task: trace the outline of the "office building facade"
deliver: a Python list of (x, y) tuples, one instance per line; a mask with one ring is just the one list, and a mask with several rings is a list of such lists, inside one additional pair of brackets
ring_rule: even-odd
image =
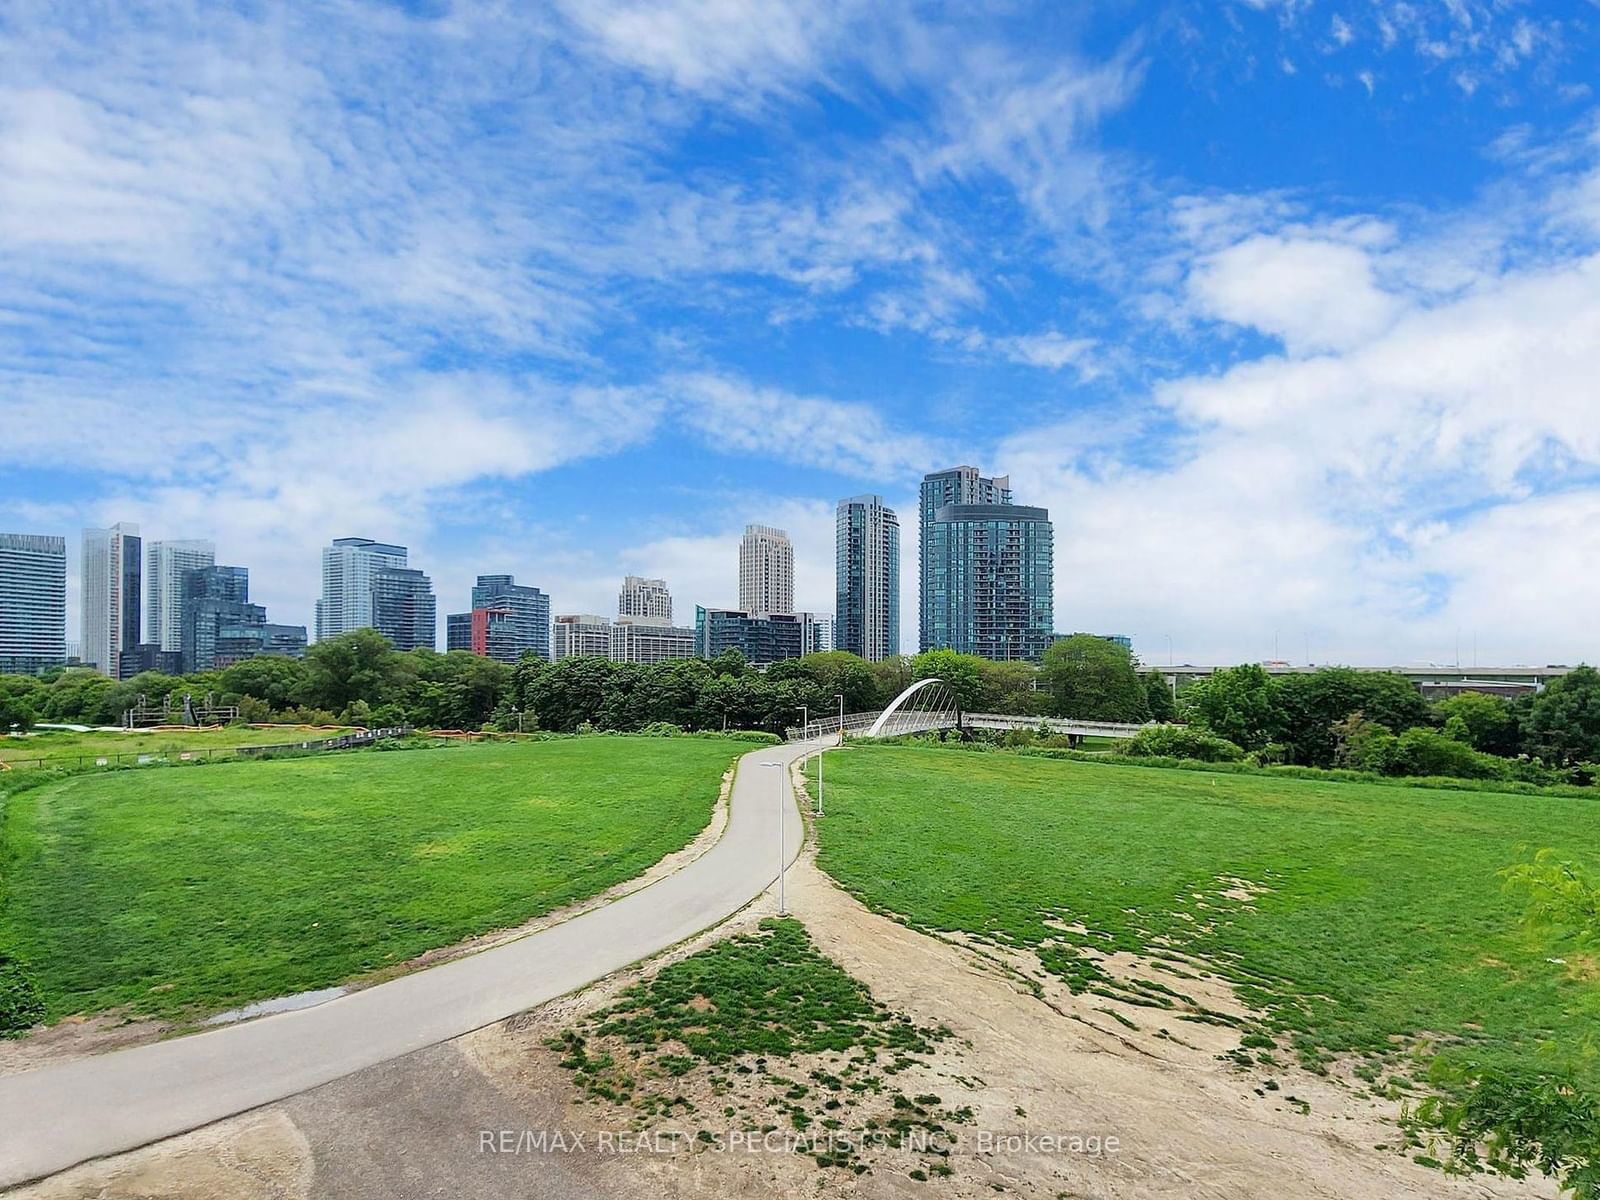
[(552, 655), (555, 660), (578, 657), (609, 657), (611, 646), (611, 622), (607, 617), (591, 614), (562, 614), (555, 617), (553, 623)]
[(1045, 509), (1008, 503), (945, 504), (935, 509), (925, 529), (922, 555), (924, 586), (920, 643), (924, 649), (943, 648), (998, 661), (1040, 661), (1053, 638), (1053, 528)]
[(37, 674), (67, 662), (66, 619), (66, 540), (59, 536), (0, 533), (0, 673)]
[(182, 616), (186, 573), (215, 565), (215, 545), (208, 539), (153, 541), (147, 545), (144, 585), (146, 596), (145, 640), (167, 652), (182, 652)]
[(352, 537), (334, 540), (322, 553), (322, 593), (316, 605), (315, 626), (316, 639), (320, 641), (358, 629), (376, 627), (375, 596), (375, 577), (382, 569), (407, 567), (408, 551), (402, 546), (380, 543), (366, 538)]
[(537, 587), (518, 585), (512, 575), (479, 575), (471, 592), (471, 611), (447, 616), (447, 649), (466, 650), (514, 665), (527, 652), (547, 661), (551, 658), (550, 598)]
[(625, 577), (623, 587), (619, 595), (618, 616), (641, 621), (653, 621), (668, 625), (672, 623), (672, 599), (665, 580), (630, 575)]
[(373, 604), (372, 627), (389, 639), (398, 651), (405, 652), (420, 648), (437, 649), (437, 608), (430, 578), (417, 568), (390, 566), (375, 571), (372, 578)]
[(740, 545), (739, 566), (739, 608), (753, 614), (794, 613), (794, 553), (792, 543), (786, 532), (772, 527), (752, 524), (747, 526)]
[(853, 653), (874, 662), (899, 653), (900, 573), (900, 533), (897, 515), (877, 495), (863, 495), (840, 501), (837, 510), (836, 549), (836, 605), (834, 635), (836, 648)]
[(85, 663), (114, 678), (119, 677), (121, 651), (135, 649), (141, 642), (142, 588), (142, 544), (137, 524), (119, 523), (107, 529), (84, 529), (82, 536), (82, 566), (81, 577), (82, 603), (82, 655)]
[(752, 665), (761, 667), (781, 660), (800, 657), (806, 653), (812, 636), (809, 614), (759, 614), (738, 610), (722, 610), (697, 607), (694, 633), (697, 653), (701, 658), (714, 658), (729, 650), (736, 650)]

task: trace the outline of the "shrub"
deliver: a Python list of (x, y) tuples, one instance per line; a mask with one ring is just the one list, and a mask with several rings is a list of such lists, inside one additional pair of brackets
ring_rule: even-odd
[(1463, 742), (1437, 731), (1418, 727), (1407, 730), (1395, 740), (1386, 769), (1390, 773), (1408, 776), (1448, 776), (1462, 778), (1487, 779), (1505, 778), (1508, 774), (1505, 761), (1476, 751)]
[(1119, 753), (1137, 757), (1160, 757), (1211, 762), (1234, 762), (1243, 758), (1243, 751), (1238, 745), (1216, 735), (1191, 726), (1179, 725), (1153, 725), (1145, 728), (1119, 748)]
[(676, 737), (683, 736), (684, 731), (681, 727), (670, 722), (658, 721), (647, 725), (640, 731), (642, 735), (656, 737)]
[(44, 1003), (31, 974), (25, 964), (0, 947), (0, 1038), (19, 1037), (31, 1027), (43, 1020), (45, 1012)]

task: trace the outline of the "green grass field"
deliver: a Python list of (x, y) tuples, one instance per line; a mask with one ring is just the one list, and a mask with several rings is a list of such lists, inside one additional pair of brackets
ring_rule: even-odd
[(40, 730), (23, 737), (0, 736), (0, 761), (26, 767), (43, 758), (48, 766), (63, 766), (92, 765), (97, 757), (124, 756), (123, 762), (132, 762), (128, 755), (149, 755), (174, 758), (183, 752), (230, 749), (241, 746), (270, 745), (335, 736), (338, 730), (322, 730), (296, 726), (267, 729), (231, 726), (213, 730), (178, 730), (78, 733), (66, 731)]
[[(868, 903), (923, 928), (965, 931), (1031, 950), (1074, 987), (1159, 1006), (1171, 1001), (1158, 990), (1110, 978), (1078, 951), (1083, 946), (1160, 954), (1167, 945), (1232, 980), (1272, 1033), (1286, 1035), (1313, 1066), (1330, 1053), (1353, 1052), (1394, 1063), (1426, 1036), (1446, 1057), (1503, 1065), (1530, 1062), (1546, 1038), (1573, 1053), (1600, 1024), (1600, 971), (1594, 957), (1519, 927), (1520, 905), (1502, 892), (1496, 873), (1529, 846), (1549, 846), (1591, 866), (1600, 854), (1600, 802), (1157, 770), (925, 748), (861, 747), (830, 758), (820, 857), (822, 868)], [(1227, 897), (1232, 880), (1267, 889), (1251, 898)], [(1581, 1070), (1598, 1083), (1592, 1059)], [(1082, 922), (1087, 936), (1063, 927)]]
[(0, 938), (30, 964), (50, 1019), (129, 1004), (135, 1012), (181, 1017), (344, 981), (478, 933), (512, 925), (627, 880), (691, 840), (708, 822), (723, 772), (749, 744), (709, 739), (597, 737), (528, 744), (332, 754), (311, 758), (90, 774), (12, 796), (0, 817), (0, 864), (4, 878)]

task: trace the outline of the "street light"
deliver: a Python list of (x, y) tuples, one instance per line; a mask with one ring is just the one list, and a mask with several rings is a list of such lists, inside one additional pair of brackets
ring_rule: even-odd
[(801, 705), (803, 717), (803, 728), (802, 741), (809, 737), (809, 713), (808, 706)]
[(759, 764), (764, 767), (778, 768), (781, 772), (778, 776), (779, 790), (778, 824), (779, 830), (779, 870), (778, 874), (779, 894), (779, 916), (786, 916), (785, 878), (786, 870), (786, 851), (784, 797), (783, 778), (781, 773), (784, 763), (770, 761)]

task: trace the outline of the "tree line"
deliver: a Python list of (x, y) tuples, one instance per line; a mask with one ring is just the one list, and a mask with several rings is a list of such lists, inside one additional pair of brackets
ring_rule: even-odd
[(1588, 783), (1600, 758), (1600, 673), (1584, 665), (1553, 681), (1541, 692), (1509, 699), (1477, 692), (1462, 692), (1429, 704), (1412, 684), (1398, 676), (1340, 668), (1273, 677), (1257, 665), (1244, 665), (1220, 671), (1183, 689), (1178, 698), (1179, 717), (1259, 762), (1345, 768), (1381, 774), (1412, 776), (1431, 775), (1552, 782), (1559, 778)]
[(755, 670), (737, 654), (644, 665), (581, 657), (553, 663), (530, 656), (513, 666), (464, 652), (398, 651), (376, 631), (361, 630), (317, 643), (302, 659), (262, 656), (220, 670), (179, 677), (150, 673), (117, 682), (86, 669), (64, 669), (41, 677), (0, 675), (0, 729), (25, 728), (37, 722), (114, 725), (139, 697), (158, 706), (188, 694), (239, 707), (241, 721), (361, 725), (409, 724), (418, 728), (631, 731), (666, 722), (687, 730), (756, 729), (777, 732), (798, 724), (803, 710), (817, 720), (836, 712), (841, 695), (847, 713), (880, 710), (911, 682), (931, 676), (946, 680), (964, 711), (1141, 723), (1184, 723), (1186, 729), (1152, 729), (1134, 749), (1182, 757), (1253, 757), (1256, 761), (1401, 774), (1441, 774), (1513, 778), (1600, 761), (1600, 674), (1582, 666), (1535, 695), (1512, 700), (1468, 692), (1431, 705), (1403, 677), (1341, 668), (1277, 677), (1252, 664), (1230, 668), (1184, 687), (1176, 696), (1160, 671), (1143, 670), (1125, 648), (1089, 634), (1059, 639), (1039, 664), (991, 661), (939, 650), (872, 663), (845, 652), (816, 653)]

